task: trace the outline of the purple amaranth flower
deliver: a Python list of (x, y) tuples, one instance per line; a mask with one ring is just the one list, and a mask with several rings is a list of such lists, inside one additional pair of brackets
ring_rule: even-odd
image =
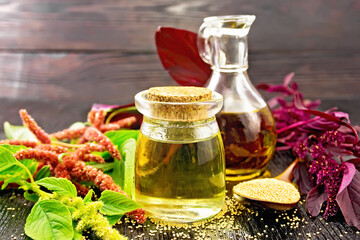
[(333, 216), (336, 214), (339, 208), (336, 198), (342, 181), (343, 173), (345, 169), (344, 164), (339, 164), (329, 156), (320, 158), (319, 160), (313, 161), (309, 169), (309, 172), (312, 176), (314, 183), (315, 181), (318, 189), (323, 189), (327, 194), (327, 204), (325, 209), (324, 216), (326, 218)]

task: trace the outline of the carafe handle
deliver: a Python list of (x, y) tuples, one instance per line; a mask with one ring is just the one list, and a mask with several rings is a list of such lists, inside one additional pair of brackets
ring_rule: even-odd
[(211, 58), (210, 60), (211, 55), (209, 41), (210, 34), (207, 28), (207, 24), (204, 22), (203, 22), (199, 29), (198, 34), (197, 43), (200, 56), (203, 60), (205, 62), (211, 65)]

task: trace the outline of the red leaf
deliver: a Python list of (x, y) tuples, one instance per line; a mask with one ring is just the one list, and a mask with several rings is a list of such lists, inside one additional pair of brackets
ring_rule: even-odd
[(349, 163), (345, 163), (347, 167), (344, 172), (344, 176), (338, 193), (336, 199), (346, 222), (349, 225), (354, 226), (358, 229), (360, 229), (360, 194), (359, 190), (360, 182), (360, 172), (356, 170), (353, 164)]
[(181, 85), (188, 86), (203, 86), (207, 81), (209, 79), (212, 72), (210, 65), (206, 64), (200, 57), (197, 46), (197, 34), (186, 30), (164, 27), (159, 27), (155, 35), (157, 52), (163, 66), (169, 73), (174, 80)]
[(299, 187), (301, 193), (307, 194), (311, 191), (312, 187), (312, 184), (310, 175), (306, 166), (304, 163), (298, 162), (293, 169), (293, 173), (294, 179), (297, 184)]
[(342, 180), (338, 193), (341, 193), (351, 182), (354, 176), (356, 171), (355, 167), (352, 163), (346, 162), (344, 164), (346, 168), (345, 169), (344, 171)]
[[(355, 137), (354, 143), (357, 143), (358, 141), (358, 136), (356, 130), (348, 123), (344, 122), (339, 118), (335, 116), (333, 116), (325, 112), (323, 112), (316, 110), (306, 108), (302, 103), (301, 98), (298, 94), (295, 94), (294, 97), (294, 103), (295, 107), (305, 112), (315, 115), (340, 124), (345, 126), (351, 130)], [(346, 115), (341, 115), (341, 117), (344, 117)]]
[(309, 212), (312, 216), (316, 216), (319, 215), (322, 205), (327, 199), (328, 197), (326, 192), (324, 191), (323, 190), (320, 194), (316, 186), (308, 193), (306, 200), (306, 207)]
[(360, 158), (357, 158), (349, 160), (346, 162), (354, 164), (355, 168), (358, 170), (360, 170)]

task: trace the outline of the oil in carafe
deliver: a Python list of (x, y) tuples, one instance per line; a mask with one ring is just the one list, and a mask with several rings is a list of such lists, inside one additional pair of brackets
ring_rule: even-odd
[(244, 180), (253, 178), (263, 173), (272, 157), (275, 151), (275, 146), (277, 138), (275, 124), (272, 114), (269, 108), (265, 107), (257, 111), (241, 113), (221, 112), (216, 116), (223, 139), (225, 151), (226, 169), (227, 179), (232, 180)]

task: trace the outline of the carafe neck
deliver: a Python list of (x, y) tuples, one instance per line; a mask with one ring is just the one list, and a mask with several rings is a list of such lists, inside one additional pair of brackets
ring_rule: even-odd
[[(245, 72), (248, 68), (248, 45), (247, 36), (240, 37), (238, 36), (223, 36), (217, 39), (214, 37), (212, 45), (213, 45), (212, 53), (210, 62), (212, 70), (222, 72)], [(222, 47), (216, 46), (218, 45), (222, 45)]]
[(223, 106), (222, 111), (229, 112), (249, 112), (256, 111), (265, 107), (266, 107), (266, 103), (260, 94), (251, 82), (246, 71), (247, 70), (229, 71), (225, 71), (215, 68), (206, 86), (204, 86), (210, 89), (210, 90), (218, 92), (222, 94), (224, 98), (224, 102)]
[(198, 46), (200, 55), (205, 62), (209, 63), (212, 67), (212, 69), (220, 72), (245, 71), (248, 67), (248, 42), (247, 38), (251, 25), (255, 19), (255, 16), (249, 15), (242, 15), (238, 16), (233, 16), (211, 17), (205, 18), (203, 23), (200, 27), (198, 35)]

